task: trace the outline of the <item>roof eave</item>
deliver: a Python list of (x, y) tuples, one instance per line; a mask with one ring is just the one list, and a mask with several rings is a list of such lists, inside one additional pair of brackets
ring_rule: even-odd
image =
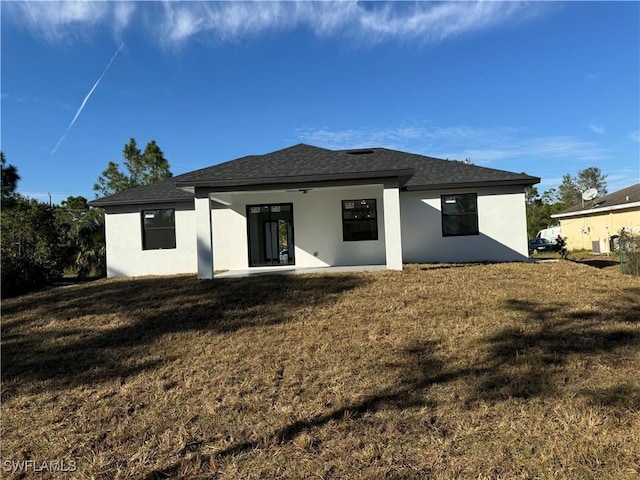
[(581, 216), (598, 213), (604, 213), (612, 211), (621, 210), (632, 208), (640, 207), (640, 202), (629, 202), (631, 203), (620, 204), (604, 207), (581, 210), (561, 213), (551, 215), (551, 218), (564, 218), (577, 216)]
[(460, 182), (448, 182), (434, 183), (423, 185), (407, 185), (404, 189), (408, 191), (429, 190), (447, 189), (456, 188), (494, 187), (503, 186), (530, 186), (540, 182), (540, 178), (536, 177), (531, 177), (527, 179), (494, 180), (484, 181)]
[(100, 199), (89, 201), (88, 204), (93, 207), (119, 206), (126, 205), (160, 204), (161, 203), (193, 203), (193, 198), (162, 197), (162, 198), (133, 199), (126, 200), (114, 200)]

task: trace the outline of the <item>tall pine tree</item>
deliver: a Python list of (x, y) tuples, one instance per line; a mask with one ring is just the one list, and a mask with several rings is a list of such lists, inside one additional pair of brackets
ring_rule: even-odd
[(6, 165), (6, 160), (4, 152), (0, 151), (1, 182), (1, 197), (3, 206), (9, 201), (15, 200), (16, 191), (18, 182), (20, 179), (17, 169), (14, 165)]
[(558, 189), (559, 200), (566, 208), (578, 205), (582, 202), (582, 193), (587, 190), (592, 188), (597, 190), (599, 196), (607, 194), (606, 174), (603, 174), (598, 167), (590, 167), (579, 171), (575, 178), (569, 174), (564, 175), (562, 183)]
[(138, 148), (135, 138), (131, 138), (128, 144), (123, 147), (124, 166), (128, 172), (122, 172), (119, 165), (114, 162), (109, 162), (107, 167), (102, 173), (93, 187), (98, 196), (106, 196), (171, 177), (170, 165), (154, 139), (150, 141), (143, 152)]

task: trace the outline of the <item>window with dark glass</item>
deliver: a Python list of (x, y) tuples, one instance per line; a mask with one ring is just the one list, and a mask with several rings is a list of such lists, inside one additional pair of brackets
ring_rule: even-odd
[(343, 241), (349, 241), (374, 240), (378, 239), (376, 203), (376, 199), (364, 199), (360, 200), (342, 200), (342, 207), (343, 231)]
[(442, 225), (442, 230), (443, 236), (454, 236), (475, 235), (479, 235), (478, 224), (477, 201), (477, 194), (473, 193), (464, 194), (444, 195), (441, 196)]
[(175, 209), (155, 209), (151, 210), (142, 210), (142, 241), (144, 250), (159, 249), (167, 249), (176, 248), (175, 221)]

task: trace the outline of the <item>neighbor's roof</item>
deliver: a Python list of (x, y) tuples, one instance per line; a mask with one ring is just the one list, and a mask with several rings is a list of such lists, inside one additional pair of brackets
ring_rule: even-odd
[(95, 200), (91, 204), (96, 206), (167, 201), (187, 201), (193, 199), (193, 194), (182, 189), (191, 190), (195, 187), (208, 187), (217, 191), (232, 191), (244, 188), (289, 188), (321, 182), (328, 184), (339, 182), (350, 183), (365, 183), (373, 179), (387, 179), (396, 178), (403, 190), (428, 190), (444, 188), (514, 185), (532, 185), (541, 181), (537, 177), (463, 163), (382, 148), (351, 150), (331, 150), (303, 144), (290, 147), (262, 155), (252, 155), (180, 175), (160, 182)]
[(630, 208), (640, 208), (640, 183), (639, 183), (601, 197), (597, 197), (593, 200), (585, 201), (584, 205), (580, 204), (553, 215), (552, 218), (559, 218), (586, 215)]

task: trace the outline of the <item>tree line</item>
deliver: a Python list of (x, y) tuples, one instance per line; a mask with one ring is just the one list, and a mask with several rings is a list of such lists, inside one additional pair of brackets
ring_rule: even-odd
[[(106, 272), (104, 218), (104, 210), (90, 207), (87, 198), (80, 196), (70, 196), (58, 205), (51, 205), (19, 194), (18, 185), (21, 178), (15, 165), (8, 164), (4, 153), (0, 151), (2, 185), (1, 192), (1, 296), (11, 296), (30, 291), (51, 283), (65, 275), (77, 277), (104, 276)], [(154, 140), (150, 141), (143, 151), (137, 148), (136, 139), (132, 138), (123, 148), (124, 170), (115, 162), (110, 162), (93, 187), (97, 197), (106, 196), (172, 176), (169, 163)]]

